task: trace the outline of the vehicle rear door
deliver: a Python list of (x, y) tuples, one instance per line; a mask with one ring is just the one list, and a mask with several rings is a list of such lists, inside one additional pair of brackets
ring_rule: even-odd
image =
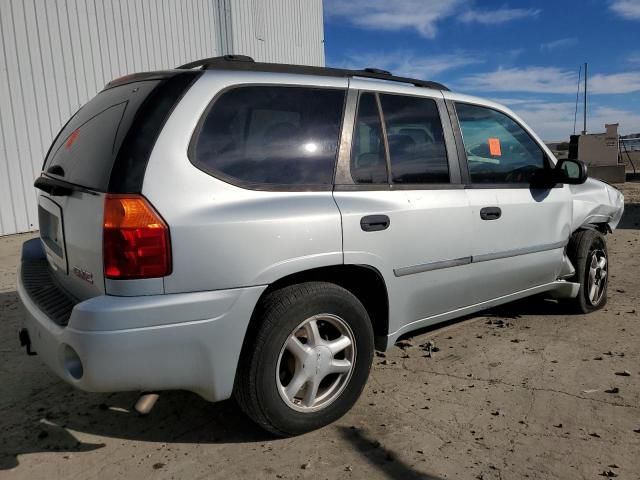
[(473, 296), (477, 303), (545, 284), (556, 280), (562, 264), (565, 246), (570, 235), (571, 203), (567, 189), (561, 185), (550, 187), (534, 187), (536, 176), (553, 167), (549, 156), (528, 131), (516, 120), (504, 112), (485, 106), (460, 101), (448, 104), (458, 117), (467, 166), (463, 173), (467, 180), (466, 190), (472, 212), (472, 276), (474, 280)]
[(470, 261), (471, 220), (467, 197), (461, 183), (452, 133), (441, 92), (426, 90), (417, 96), (414, 88), (406, 88), (407, 94), (397, 94), (398, 87), (387, 89), (385, 85), (364, 80), (352, 80), (346, 110), (334, 196), (342, 215), (344, 260), (348, 264), (363, 264), (376, 268), (384, 278), (388, 289), (390, 309), (390, 333), (395, 332), (411, 323), (426, 324), (425, 319), (469, 304), (467, 271)]

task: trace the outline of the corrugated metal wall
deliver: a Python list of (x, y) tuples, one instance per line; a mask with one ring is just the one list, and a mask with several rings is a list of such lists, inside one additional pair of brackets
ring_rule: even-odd
[(324, 65), (321, 0), (0, 0), (0, 134), (0, 235), (37, 229), (36, 197), (32, 184), (39, 172), (46, 152), (55, 135), (72, 114), (110, 80), (132, 72), (167, 68), (200, 58), (230, 53), (249, 54), (258, 60)]
[(233, 50), (251, 56), (257, 60), (267, 61), (271, 58), (277, 58), (279, 63), (287, 63), (324, 66), (323, 29), (322, 16), (322, 0), (239, 0), (233, 2), (231, 19), (233, 24), (232, 33)]

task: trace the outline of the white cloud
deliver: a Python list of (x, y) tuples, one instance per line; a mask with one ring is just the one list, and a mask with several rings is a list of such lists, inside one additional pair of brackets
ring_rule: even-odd
[(343, 60), (334, 66), (345, 68), (360, 69), (368, 67), (380, 68), (392, 72), (394, 75), (425, 79), (431, 79), (443, 72), (466, 66), (484, 62), (478, 56), (463, 52), (450, 54), (430, 55), (420, 55), (410, 51), (392, 51), (386, 52), (348, 53)]
[(560, 48), (564, 48), (572, 46), (578, 43), (576, 38), (565, 38), (552, 41), (540, 44), (540, 51), (547, 51), (554, 50)]
[(613, 0), (610, 4), (610, 8), (616, 13), (624, 18), (633, 20), (634, 19), (640, 19), (640, 0)]
[(640, 72), (626, 72), (628, 73), (607, 74), (599, 74), (588, 78), (588, 91), (591, 93), (607, 93), (620, 94), (640, 91)]
[(461, 85), (465, 89), (484, 91), (507, 92), (513, 92), (568, 93), (574, 92), (577, 87), (577, 74), (572, 72), (553, 67), (500, 68), (492, 72), (479, 73), (468, 76), (461, 81)]
[(503, 7), (496, 10), (467, 10), (458, 17), (460, 21), (467, 23), (479, 23), (489, 25), (504, 23), (515, 20), (526, 18), (536, 17), (540, 14), (540, 9), (532, 9), (510, 8)]
[(634, 65), (639, 64), (640, 64), (640, 52), (636, 52), (631, 54), (626, 58), (627, 62)]
[[(507, 105), (523, 119), (542, 138), (547, 141), (567, 140), (573, 132), (575, 103), (571, 102), (563, 102), (543, 101), (539, 99), (532, 100), (513, 98), (508, 99), (503, 98), (495, 100)], [(589, 132), (603, 132), (605, 123), (619, 123), (621, 133), (631, 133), (640, 131), (640, 115), (630, 111), (602, 106), (595, 106), (588, 110), (588, 123), (587, 127)], [(582, 111), (579, 105), (575, 130), (579, 133), (582, 129)]]
[(398, 1), (386, 0), (325, 0), (324, 8), (328, 18), (341, 18), (359, 27), (373, 30), (396, 31), (410, 29), (417, 31), (422, 37), (433, 38), (437, 35), (437, 24), (447, 18), (458, 15), (459, 20), (466, 23), (497, 24), (519, 19), (538, 16), (541, 10), (503, 7), (495, 10), (476, 10), (472, 8), (473, 0), (407, 0)]
[(386, 0), (325, 0), (325, 11), (328, 17), (341, 17), (355, 25), (363, 28), (379, 30), (396, 31), (406, 29), (414, 29), (421, 35), (428, 38), (434, 38), (437, 31), (436, 24), (441, 20), (454, 14), (460, 5), (469, 0), (430, 0), (427, 5), (423, 0), (405, 0), (398, 2)]
[[(460, 86), (464, 89), (483, 91), (506, 92), (561, 93), (576, 93), (578, 77), (576, 72), (553, 67), (542, 67), (532, 66), (523, 68), (499, 68), (492, 72), (479, 73), (471, 75), (461, 80)], [(625, 72), (627, 73), (599, 74), (590, 76), (588, 80), (589, 93), (596, 94), (619, 94), (640, 91), (640, 72)]]
[(548, 141), (568, 139), (569, 135), (573, 133), (573, 125), (575, 104), (571, 102), (551, 102), (530, 104), (526, 103), (508, 105), (544, 140)]

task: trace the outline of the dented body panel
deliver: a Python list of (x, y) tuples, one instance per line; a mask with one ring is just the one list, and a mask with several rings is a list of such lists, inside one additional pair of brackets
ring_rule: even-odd
[(596, 179), (590, 178), (583, 184), (569, 186), (572, 196), (573, 209), (572, 226), (572, 232), (577, 230), (582, 227), (594, 224), (607, 224), (611, 231), (615, 230), (621, 218), (624, 211), (624, 197), (622, 193), (614, 187)]

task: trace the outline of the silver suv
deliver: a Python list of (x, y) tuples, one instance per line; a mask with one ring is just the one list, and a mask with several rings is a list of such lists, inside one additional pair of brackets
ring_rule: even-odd
[(17, 288), (26, 313), (19, 340), (64, 380), (81, 389), (100, 392), (187, 389), (213, 402), (235, 396), (244, 411), (263, 427), (279, 435), (295, 435), (328, 424), (347, 412), (358, 398), (369, 375), (375, 348), (385, 350), (406, 332), (542, 292), (570, 301), (582, 313), (604, 306), (609, 278), (605, 234), (614, 230), (623, 212), (623, 197), (617, 189), (587, 177), (585, 165), (575, 160), (559, 161), (515, 113), (493, 102), (452, 92), (438, 83), (398, 77), (377, 69), (349, 70), (256, 63), (244, 56), (205, 59), (170, 71), (136, 74), (113, 81), (70, 119), (51, 146), (35, 186), (38, 190), (40, 238), (24, 243)]

